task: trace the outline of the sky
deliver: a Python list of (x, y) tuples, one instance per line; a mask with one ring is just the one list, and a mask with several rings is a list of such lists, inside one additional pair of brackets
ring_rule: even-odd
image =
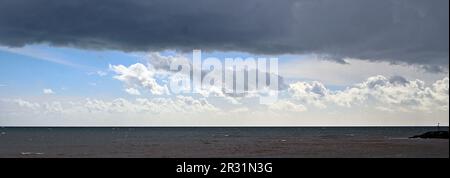
[[(180, 1), (170, 0), (104, 0), (94, 1), (82, 0), (68, 1), (46, 0), (1, 0), (0, 5), (0, 126), (412, 126), (449, 125), (449, 37), (448, 0), (423, 1), (419, 0), (285, 0), (281, 1), (259, 0)], [(265, 93), (250, 91), (244, 95), (226, 94), (222, 88), (208, 88), (200, 92), (182, 93), (171, 93), (170, 83), (178, 78), (177, 72), (170, 69), (170, 64), (175, 61), (184, 60), (193, 65), (193, 49), (202, 51), (202, 63), (213, 57), (224, 63), (227, 58), (278, 58), (278, 88), (270, 89), (269, 95), (277, 94), (277, 101), (261, 104), (260, 99)], [(202, 68), (202, 76), (213, 73), (206, 68)]]

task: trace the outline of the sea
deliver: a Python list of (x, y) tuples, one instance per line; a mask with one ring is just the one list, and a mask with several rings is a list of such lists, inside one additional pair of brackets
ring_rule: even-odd
[(138, 157), (153, 158), (387, 158), (449, 158), (449, 139), (413, 139), (409, 137), (430, 131), (443, 130), (448, 131), (449, 127), (312, 127), (0, 127), (0, 158), (63, 158), (67, 157), (109, 158), (134, 158)]

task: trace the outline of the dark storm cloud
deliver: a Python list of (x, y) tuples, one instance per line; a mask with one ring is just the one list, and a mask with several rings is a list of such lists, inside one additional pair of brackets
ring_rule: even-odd
[(449, 0), (273, 0), (123, 0), (75, 0), (71, 1), (51, 0), (0, 0), (0, 44), (14, 46), (44, 42), (56, 45), (103, 49), (117, 49), (127, 51), (136, 51), (169, 49), (190, 50), (197, 48), (208, 50), (232, 50), (266, 54), (297, 53), (315, 53), (324, 54), (338, 60), (343, 57), (349, 57), (426, 65), (431, 69), (448, 64), (449, 46)]

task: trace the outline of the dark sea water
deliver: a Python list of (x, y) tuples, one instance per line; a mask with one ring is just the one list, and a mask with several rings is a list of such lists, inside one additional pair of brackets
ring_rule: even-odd
[[(54, 128), (37, 127), (21, 128), (7, 127), (0, 129), (0, 157), (220, 157), (342, 157), (449, 157), (449, 144), (448, 139), (409, 139), (409, 137), (429, 131), (436, 131), (437, 127), (316, 127), (260, 128), (155, 128), (148, 127), (136, 128), (113, 128), (109, 127), (97, 128), (69, 128), (64, 127)], [(442, 127), (439, 129), (448, 131), (448, 127)]]

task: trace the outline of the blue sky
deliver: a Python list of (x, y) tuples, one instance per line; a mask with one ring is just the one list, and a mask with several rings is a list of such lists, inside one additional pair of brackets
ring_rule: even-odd
[[(151, 90), (137, 80), (129, 80), (129, 77), (141, 77), (151, 80), (153, 76), (141, 76), (132, 66), (141, 63), (145, 70), (152, 71), (149, 64), (154, 60), (163, 60), (158, 58), (150, 58), (147, 52), (124, 52), (109, 50), (91, 50), (66, 47), (57, 47), (41, 44), (24, 46), (19, 48), (0, 47), (0, 96), (1, 124), (6, 125), (150, 125), (174, 126), (181, 125), (336, 125), (433, 125), (436, 121), (448, 126), (448, 73), (428, 72), (412, 65), (397, 65), (381, 62), (370, 62), (348, 58), (348, 64), (337, 63), (313, 54), (268, 56), (239, 52), (227, 52), (215, 51), (202, 53), (202, 60), (212, 56), (221, 60), (226, 58), (269, 57), (279, 57), (279, 74), (283, 77), (288, 88), (280, 92), (278, 101), (272, 105), (260, 105), (257, 98), (250, 97), (236, 98), (211, 93), (206, 96), (196, 94), (192, 95), (153, 95)], [(165, 61), (183, 56), (190, 59), (192, 54), (169, 50), (157, 52)], [(391, 82), (394, 76), (400, 77), (407, 82), (402, 84)], [(417, 97), (418, 93), (429, 92), (439, 98), (429, 98), (425, 95)], [(155, 77), (158, 84), (165, 87), (164, 79)], [(365, 88), (375, 82), (381, 87), (373, 88)], [(119, 76), (127, 76), (127, 80), (119, 80)], [(113, 66), (124, 66), (119, 71)], [(129, 93), (130, 88), (139, 93)]]
[(40, 54), (22, 54), (19, 52), (15, 53), (6, 51), (0, 51), (0, 63), (2, 67), (0, 81), (5, 87), (0, 88), (3, 90), (2, 95), (12, 96), (31, 95), (40, 95), (43, 88), (52, 88), (57, 95), (88, 96), (95, 96), (110, 97), (120, 95), (122, 91), (111, 88), (120, 88), (120, 83), (114, 81), (111, 77), (101, 76), (97, 72), (108, 73), (108, 64), (114, 64), (118, 63), (127, 65), (139, 61), (139, 57), (115, 51), (98, 51), (51, 47), (44, 45), (34, 45), (25, 47), (22, 51), (38, 51)]
[[(0, 49), (0, 64), (2, 69), (0, 75), (0, 84), (6, 86), (0, 88), (3, 97), (10, 96), (30, 96), (42, 94), (42, 88), (50, 88), (54, 91), (56, 95), (77, 96), (90, 97), (94, 96), (99, 97), (116, 97), (125, 95), (120, 89), (121, 83), (111, 78), (111, 76), (102, 76), (98, 73), (109, 75), (109, 65), (115, 65), (119, 64), (127, 66), (139, 62), (145, 62), (145, 53), (141, 52), (132, 52), (128, 53), (124, 52), (108, 50), (92, 50), (62, 47), (55, 47), (44, 44), (38, 45), (29, 45), (22, 48), (15, 48), (14, 50)], [(212, 51), (202, 53), (202, 59), (213, 57), (223, 60), (226, 58), (269, 57), (275, 56), (262, 55), (256, 56), (250, 53), (238, 52), (230, 52)], [(285, 55), (283, 56), (278, 56), (282, 61), (301, 60), (302, 56)], [(172, 50), (159, 52), (163, 55), (174, 55), (179, 53)], [(190, 58), (192, 54), (188, 53), (181, 53)]]

